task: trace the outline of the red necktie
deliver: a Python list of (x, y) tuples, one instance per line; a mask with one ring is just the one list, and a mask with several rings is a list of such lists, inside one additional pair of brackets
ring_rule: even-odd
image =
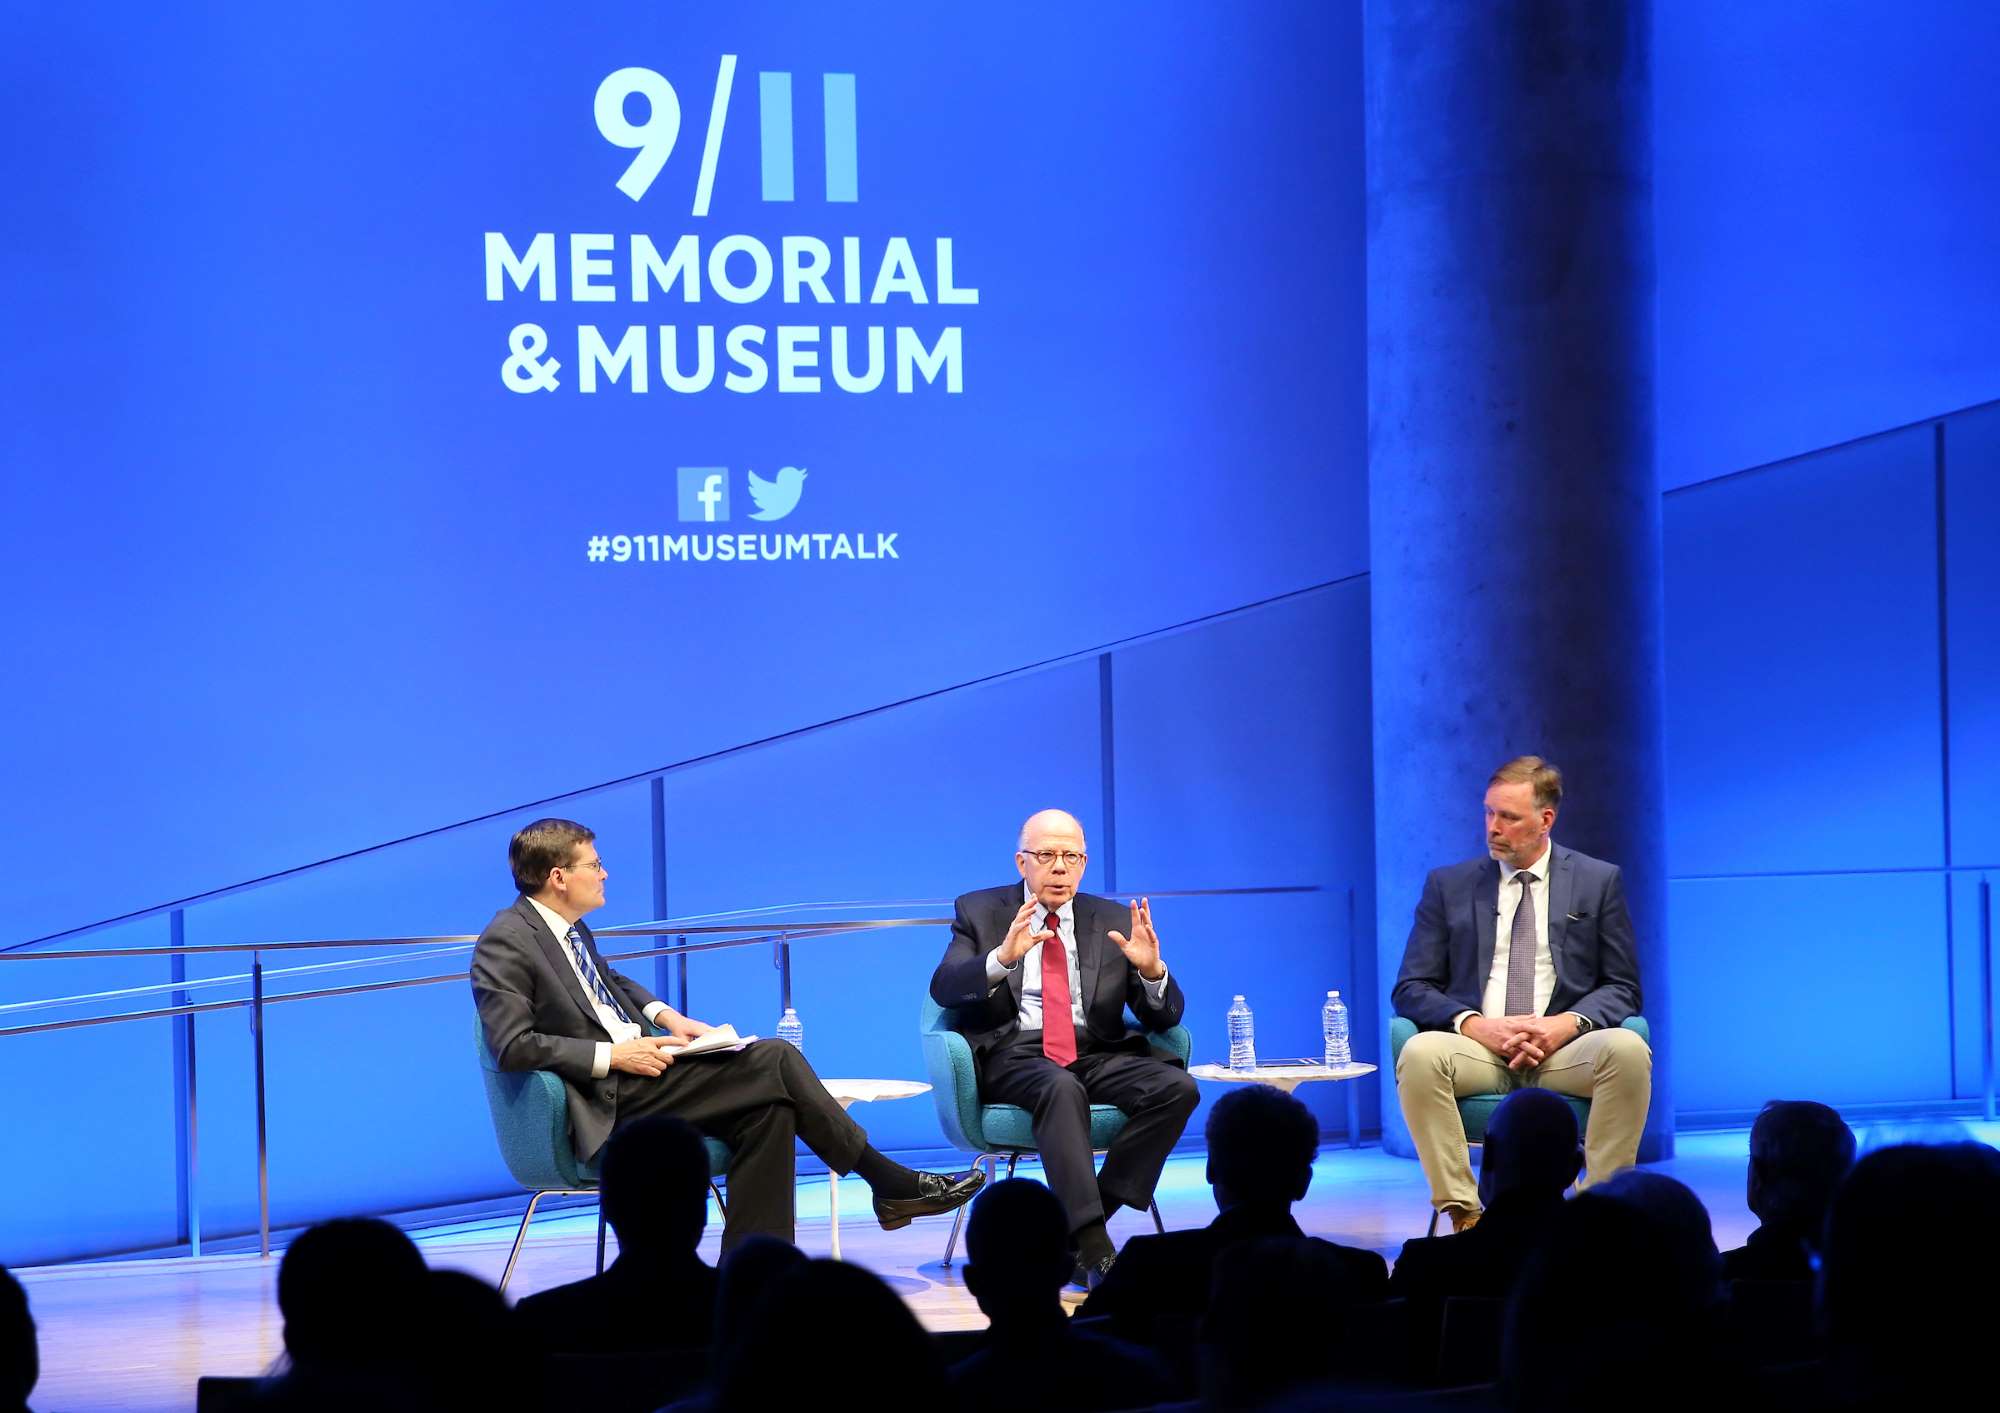
[(1078, 1058), (1065, 949), (1060, 936), (1060, 916), (1052, 911), (1046, 914), (1044, 926), (1053, 934), (1042, 943), (1043, 1050), (1046, 1057), (1063, 1066), (1068, 1066)]

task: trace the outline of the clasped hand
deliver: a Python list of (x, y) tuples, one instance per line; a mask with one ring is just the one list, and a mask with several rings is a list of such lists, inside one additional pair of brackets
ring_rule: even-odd
[(1576, 1036), (1578, 1028), (1574, 1016), (1566, 1013), (1554, 1016), (1508, 1016), (1497, 1020), (1475, 1016), (1465, 1023), (1464, 1032), (1508, 1061), (1511, 1071), (1536, 1067)]

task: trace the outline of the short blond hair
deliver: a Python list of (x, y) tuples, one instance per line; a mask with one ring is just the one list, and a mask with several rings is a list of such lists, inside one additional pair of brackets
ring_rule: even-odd
[(1562, 795), (1562, 776), (1558, 768), (1537, 755), (1525, 755), (1514, 758), (1496, 769), (1488, 781), (1488, 785), (1523, 783), (1532, 786), (1534, 802), (1537, 808), (1557, 809)]

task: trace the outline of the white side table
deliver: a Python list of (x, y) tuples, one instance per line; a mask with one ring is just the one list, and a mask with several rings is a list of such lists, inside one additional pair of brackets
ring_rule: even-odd
[[(1315, 1081), (1339, 1081), (1356, 1079), (1377, 1071), (1377, 1066), (1361, 1062), (1335, 1068), (1320, 1063), (1299, 1062), (1290, 1064), (1260, 1065), (1249, 1070), (1234, 1070), (1225, 1065), (1207, 1064), (1190, 1067), (1188, 1074), (1199, 1080), (1261, 1083), (1292, 1093), (1299, 1084)], [(1351, 1148), (1359, 1148), (1358, 1092), (1351, 1089), (1347, 1092), (1348, 1128)]]
[[(821, 1080), (828, 1093), (847, 1111), (854, 1103), (907, 1098), (929, 1092), (933, 1086), (924, 1082), (889, 1079), (836, 1079)], [(829, 1170), (829, 1203), (831, 1258), (842, 1260), (839, 1229), (839, 1174)]]

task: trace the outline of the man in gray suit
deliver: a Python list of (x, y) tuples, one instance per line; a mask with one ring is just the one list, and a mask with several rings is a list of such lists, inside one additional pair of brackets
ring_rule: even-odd
[(1488, 857), (1432, 871), (1426, 881), (1391, 1000), (1397, 1012), (1422, 1028), (1400, 1053), (1396, 1076), (1401, 1107), (1431, 1187), (1433, 1204), (1461, 1231), (1478, 1220), (1480, 1205), (1456, 1097), (1532, 1085), (1592, 1100), (1581, 1187), (1601, 1181), (1634, 1161), (1650, 1098), (1651, 1051), (1636, 1033), (1618, 1027), (1642, 1005), (1636, 944), (1618, 867), (1554, 844), (1550, 838), (1562, 792), (1561, 773), (1538, 756), (1522, 756), (1494, 771), (1484, 799)]
[(589, 1162), (616, 1129), (650, 1113), (671, 1113), (733, 1148), (723, 1245), (725, 1252), (753, 1233), (793, 1239), (794, 1136), (840, 1173), (855, 1172), (872, 1187), (876, 1217), (885, 1229), (900, 1228), (916, 1217), (949, 1211), (969, 1200), (985, 1180), (978, 1170), (948, 1175), (913, 1171), (882, 1156), (829, 1094), (797, 1048), (779, 1040), (756, 1041), (743, 1050), (676, 1059), (676, 1050), (713, 1028), (681, 1014), (605, 963), (581, 917), (604, 904), (607, 872), (589, 829), (571, 821), (545, 818), (525, 826), (510, 842), (509, 863), (520, 898), (494, 916), (476, 943), (470, 974), (485, 1038), (502, 1070), (551, 1070), (565, 1080), (576, 1156)]

